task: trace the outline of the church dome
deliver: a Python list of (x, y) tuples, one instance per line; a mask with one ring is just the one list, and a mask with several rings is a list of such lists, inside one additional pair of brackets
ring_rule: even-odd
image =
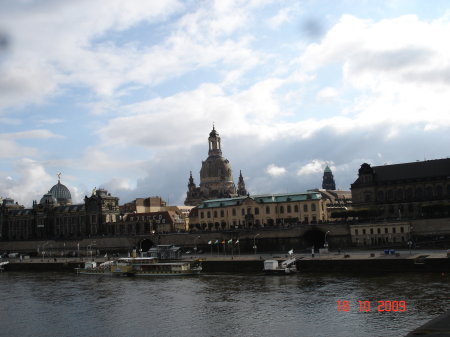
[(201, 180), (212, 178), (215, 180), (233, 181), (231, 166), (228, 160), (220, 156), (210, 156), (202, 163), (202, 167), (200, 172)]
[(62, 184), (61, 184), (59, 180), (58, 183), (51, 188), (49, 192), (56, 199), (59, 204), (71, 204), (71, 194), (69, 190), (66, 186)]
[(50, 192), (46, 194), (41, 198), (40, 203), (42, 205), (49, 205), (47, 204), (53, 205), (57, 203), (57, 201), (55, 197), (54, 197)]

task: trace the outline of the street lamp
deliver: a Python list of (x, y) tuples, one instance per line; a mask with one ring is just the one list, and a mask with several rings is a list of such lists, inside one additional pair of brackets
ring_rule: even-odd
[(327, 234), (331, 232), (329, 231), (328, 230), (325, 234), (324, 243), (324, 248), (328, 248), (327, 238), (326, 240), (327, 237)]
[(260, 235), (259, 233), (255, 235), (253, 239), (253, 245), (254, 253), (256, 256), (257, 250), (256, 241), (256, 237)]
[(194, 242), (194, 249), (195, 253), (197, 253), (197, 249), (196, 242), (198, 238), (199, 240), (200, 236), (196, 236), (198, 237), (195, 237)]

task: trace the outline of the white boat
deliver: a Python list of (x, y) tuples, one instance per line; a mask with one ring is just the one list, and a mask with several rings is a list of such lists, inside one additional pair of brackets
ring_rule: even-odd
[(200, 261), (188, 262), (159, 262), (155, 257), (131, 257), (127, 258), (120, 258), (114, 261), (109, 261), (98, 266), (93, 262), (87, 262), (83, 268), (76, 268), (77, 274), (102, 275), (133, 276), (174, 276), (195, 275), (200, 273), (202, 269)]
[(264, 270), (265, 274), (270, 275), (289, 275), (297, 273), (297, 269), (296, 264), (297, 259), (294, 257), (292, 257), (288, 259), (283, 261), (273, 260), (265, 260), (264, 263)]
[(4, 269), (4, 265), (5, 267), (8, 263), (9, 265), (9, 261), (3, 261), (5, 262), (0, 262), (0, 271), (1, 273)]

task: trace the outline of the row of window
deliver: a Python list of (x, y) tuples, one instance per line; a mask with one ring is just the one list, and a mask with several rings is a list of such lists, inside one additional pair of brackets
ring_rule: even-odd
[[(381, 202), (386, 201), (390, 201), (417, 200), (428, 200), (436, 198), (439, 199), (444, 197), (444, 189), (442, 185), (434, 186), (428, 186), (424, 188), (420, 187), (417, 187), (414, 189), (410, 187), (405, 189), (400, 188), (394, 191), (395, 190), (390, 189), (386, 191), (381, 190), (377, 192), (377, 201)], [(450, 183), (446, 188), (446, 196), (450, 198)]]
[[(374, 228), (370, 228), (370, 229), (368, 232), (367, 230), (363, 228), (362, 231), (362, 235), (365, 235), (369, 233), (370, 231), (370, 234), (375, 234), (375, 231)], [(397, 229), (396, 227), (392, 227), (391, 229), (391, 233), (395, 234), (397, 233)], [(405, 230), (404, 227), (400, 227), (399, 229), (399, 233), (404, 233)], [(381, 228), (377, 228), (376, 231), (377, 232), (376, 234), (382, 234), (382, 230)], [(384, 228), (384, 233), (387, 234), (389, 233), (389, 228), (387, 227)], [(354, 233), (355, 235), (359, 235), (359, 229), (354, 229)]]
[[(294, 207), (287, 205), (286, 208), (280, 204), (278, 207), (278, 213), (281, 214), (288, 213), (292, 213), (292, 211), (295, 213), (299, 213), (299, 205), (294, 205)], [(211, 218), (211, 214), (215, 218), (217, 218), (220, 213), (220, 217), (225, 217), (225, 213), (223, 209), (221, 209), (219, 214), (218, 210), (215, 210), (211, 213), (211, 211), (205, 211), (207, 212), (201, 211), (200, 214), (200, 218), (207, 218)], [(244, 216), (248, 214), (260, 215), (260, 207), (254, 207), (252, 214), (252, 208), (248, 207), (247, 209), (243, 208), (241, 210), (241, 215)], [(271, 210), (270, 206), (265, 206), (265, 214), (271, 214)], [(303, 211), (308, 213), (308, 204), (303, 204)], [(232, 208), (232, 216), (236, 216), (237, 212), (236, 208)], [(311, 211), (316, 211), (316, 204), (311, 204)], [(277, 213), (277, 208), (275, 208), (275, 213)]]

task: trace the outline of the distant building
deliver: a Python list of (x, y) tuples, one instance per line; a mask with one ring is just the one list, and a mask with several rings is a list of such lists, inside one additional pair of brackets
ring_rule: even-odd
[(307, 192), (294, 194), (259, 195), (221, 199), (203, 201), (200, 205), (192, 210), (190, 216), (190, 229), (209, 230), (220, 230), (242, 228), (255, 228), (279, 226), (280, 227), (296, 224), (320, 223), (327, 220), (326, 202), (322, 197), (321, 193), (315, 192)]
[(323, 177), (322, 188), (322, 189), (327, 190), (336, 190), (336, 186), (332, 172), (328, 165), (327, 165), (324, 171)]
[(200, 172), (200, 186), (197, 187), (192, 176), (192, 171), (190, 174), (187, 195), (185, 201), (185, 205), (196, 206), (204, 200), (234, 197), (247, 194), (244, 181), (241, 173), (239, 178), (238, 189), (236, 189), (233, 179), (231, 166), (228, 160), (222, 157), (221, 140), (217, 131), (213, 128), (208, 137), (209, 146), (208, 157), (202, 164)]
[(312, 189), (314, 190), (308, 190), (308, 192), (317, 192), (321, 193), (322, 197), (326, 204), (327, 216), (328, 220), (337, 220), (334, 215), (338, 212), (346, 211), (352, 207), (352, 198), (351, 191), (339, 190)]
[(351, 186), (353, 206), (354, 209), (365, 210), (373, 218), (394, 218), (398, 219), (409, 218), (416, 218), (426, 216), (448, 216), (448, 204), (450, 200), (450, 159), (439, 159), (399, 164), (378, 166), (373, 167), (366, 163), (362, 164), (358, 172), (358, 177)]
[(60, 175), (58, 175), (58, 183), (51, 188), (38, 202), (34, 200), (32, 208), (25, 208), (16, 204), (10, 199), (5, 199), (0, 207), (1, 240), (58, 239), (73, 239), (93, 235), (107, 234), (107, 224), (118, 220), (119, 216), (118, 198), (112, 196), (104, 189), (94, 189), (90, 197), (85, 196), (85, 203), (73, 205), (70, 192), (67, 187), (60, 182)]
[(167, 205), (166, 201), (161, 198), (162, 197), (156, 196), (145, 198), (138, 198), (132, 201), (133, 202), (126, 203), (120, 207), (121, 213), (124, 214), (133, 213), (137, 213), (154, 212), (163, 210)]

